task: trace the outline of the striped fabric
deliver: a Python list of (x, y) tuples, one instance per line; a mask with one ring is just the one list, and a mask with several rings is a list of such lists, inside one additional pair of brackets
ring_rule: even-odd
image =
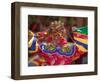
[[(80, 29), (81, 28), (77, 29), (78, 31), (76, 31), (73, 33), (74, 39), (76, 44), (79, 49), (80, 50), (84, 52), (87, 52), (88, 46), (88, 37), (87, 33), (88, 35), (87, 30), (88, 32), (87, 27), (83, 27)], [(79, 30), (80, 30), (81, 31), (79, 31)], [(84, 31), (86, 32), (83, 32)]]

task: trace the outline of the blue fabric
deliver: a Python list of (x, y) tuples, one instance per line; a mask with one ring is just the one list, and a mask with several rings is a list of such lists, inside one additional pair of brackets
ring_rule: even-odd
[(36, 37), (34, 37), (34, 39), (30, 48), (28, 49), (31, 50), (35, 50), (36, 48)]
[(76, 44), (78, 44), (82, 46), (87, 49), (88, 49), (88, 45), (87, 45), (76, 40), (75, 39)]

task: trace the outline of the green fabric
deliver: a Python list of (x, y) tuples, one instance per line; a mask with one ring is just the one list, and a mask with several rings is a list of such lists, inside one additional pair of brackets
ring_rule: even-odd
[(33, 18), (32, 19), (32, 23), (37, 23), (37, 19), (35, 17)]
[(68, 23), (70, 25), (71, 25), (75, 22), (73, 18), (68, 18), (67, 24)]
[(82, 34), (86, 34), (87, 36), (88, 32), (88, 27), (87, 26), (84, 26), (80, 27), (74, 31)]

